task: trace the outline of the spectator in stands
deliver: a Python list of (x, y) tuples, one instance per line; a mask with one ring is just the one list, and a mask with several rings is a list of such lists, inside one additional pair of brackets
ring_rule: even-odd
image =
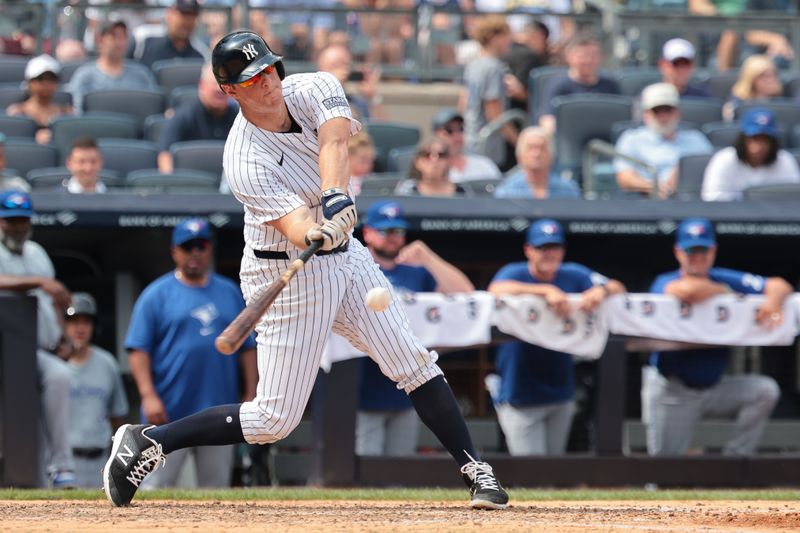
[(365, 62), (373, 64), (382, 64), (401, 65), (406, 58), (406, 48), (409, 41), (415, 38), (415, 17), (405, 14), (385, 13), (380, 11), (385, 9), (406, 10), (411, 10), (415, 8), (416, 0), (344, 0), (343, 4), (348, 8), (368, 10), (363, 12), (353, 12), (347, 16), (347, 32), (351, 37), (353, 44), (359, 43), (367, 43), (361, 45)]
[(763, 102), (783, 95), (783, 87), (774, 63), (769, 57), (762, 55), (753, 55), (746, 59), (741, 68), (738, 79), (731, 89), (731, 97), (723, 109), (724, 118), (729, 121), (733, 120), (736, 108), (746, 102)]
[(88, 293), (75, 292), (64, 316), (64, 331), (70, 343), (68, 361), (71, 371), (69, 437), (74, 457), (76, 486), (87, 488), (96, 488), (98, 483), (98, 473), (104, 466), (114, 429), (121, 425), (128, 412), (128, 404), (117, 361), (113, 355), (92, 343), (97, 317), (97, 308), (94, 298)]
[(57, 61), (63, 64), (69, 62), (74, 62), (86, 59), (86, 51), (82, 43), (75, 39), (63, 39), (58, 44), (56, 48), (55, 57)]
[(552, 153), (552, 138), (542, 127), (530, 126), (523, 130), (520, 134), (516, 149), (520, 169), (504, 179), (496, 188), (494, 194), (496, 198), (531, 199), (562, 198), (580, 198), (580, 190), (573, 181), (565, 181), (557, 174), (552, 171), (553, 158)]
[(448, 144), (450, 156), (449, 178), (452, 183), (459, 183), (474, 180), (501, 179), (502, 175), (496, 164), (486, 156), (465, 152), (464, 147), (464, 117), (454, 108), (445, 108), (438, 112), (433, 119), (432, 127), (435, 137)]
[(125, 53), (127, 45), (128, 35), (126, 23), (120, 21), (107, 22), (100, 30), (98, 45), (99, 54), (96, 61), (87, 63), (79, 67), (75, 72), (69, 84), (69, 89), (72, 94), (75, 110), (83, 111), (83, 99), (89, 92), (110, 89), (134, 89), (153, 90), (157, 89), (157, 83), (149, 69), (139, 64), (125, 61)]
[[(470, 292), (475, 289), (467, 277), (457, 268), (440, 257), (423, 242), (418, 240), (407, 244), (405, 234), (408, 226), (399, 203), (392, 201), (379, 201), (371, 205), (364, 218), (363, 239), (373, 258), (396, 292), (436, 292), (449, 293)], [(416, 450), (419, 431), (418, 419), (408, 395), (382, 373), (377, 364), (367, 357), (361, 358), (356, 429), (356, 455), (412, 455)]]
[(141, 47), (141, 54), (137, 56), (139, 62), (150, 68), (156, 61), (170, 59), (204, 59), (207, 51), (204, 46), (190, 39), (196, 28), (200, 9), (199, 0), (175, 0), (173, 5), (167, 9), (165, 18), (166, 28), (166, 34), (162, 36), (154, 36), (146, 39)]
[(31, 118), (37, 123), (38, 127), (35, 137), (36, 141), (41, 144), (50, 143), (51, 133), (49, 126), (52, 120), (60, 116), (72, 114), (73, 110), (71, 105), (58, 103), (53, 100), (58, 89), (59, 75), (61, 68), (58, 62), (50, 56), (45, 54), (32, 58), (25, 67), (25, 80), (27, 91), (27, 98), (21, 102), (11, 104), (6, 110), (6, 114), (12, 116), (23, 116)]
[(158, 157), (158, 168), (163, 173), (171, 173), (173, 169), (173, 159), (169, 147), (176, 142), (199, 140), (226, 140), (228, 134), (238, 113), (238, 105), (225, 94), (217, 83), (210, 65), (205, 65), (202, 70), (201, 77), (198, 84), (198, 99), (179, 107), (175, 113), (166, 123), (161, 133), (160, 150)]
[[(543, 348), (523, 341), (519, 340), (498, 345), (495, 365), (500, 377), (499, 393), (494, 399), (496, 412), (511, 455), (559, 455), (565, 452), (575, 407), (573, 399), (575, 390), (573, 359), (572, 355)], [(566, 241), (560, 224), (554, 220), (540, 218), (529, 227), (524, 252), (527, 261), (508, 264), (496, 273), (487, 290), (495, 296), (514, 295), (535, 295), (545, 300), (549, 309), (558, 315), (565, 318), (578, 312), (591, 313), (608, 297), (626, 291), (622, 284), (576, 263), (563, 263)], [(567, 298), (568, 293), (581, 293), (581, 300), (574, 310)]]
[(362, 183), (373, 175), (375, 156), (375, 149), (373, 141), (369, 135), (364, 129), (358, 133), (350, 137), (348, 141), (348, 147), (350, 170), (351, 173), (350, 184), (355, 195), (360, 195)]
[(569, 71), (562, 77), (553, 81), (547, 91), (540, 114), (539, 125), (553, 136), (557, 127), (552, 104), (552, 99), (559, 96), (588, 93), (620, 94), (619, 84), (614, 79), (598, 74), (602, 59), (602, 52), (600, 44), (594, 37), (578, 34), (566, 44), (565, 55)]
[(531, 19), (518, 31), (512, 31), (513, 40), (510, 52), (502, 58), (519, 84), (512, 82), (510, 86), (511, 107), (528, 111), (528, 92), (531, 70), (548, 65), (550, 61), (550, 55), (548, 45), (549, 30), (545, 24), (535, 19)]
[[(642, 404), (642, 417), (647, 429), (647, 447), (650, 455), (682, 455), (687, 453), (696, 423), (705, 416), (731, 417), (737, 420), (735, 432), (722, 451), (729, 455), (749, 455), (755, 452), (769, 417), (780, 395), (779, 387), (771, 377), (753, 375), (724, 375), (730, 357), (728, 347), (652, 353), (649, 366), (643, 367)], [(766, 277), (714, 266), (717, 248), (713, 226), (708, 219), (685, 219), (677, 230), (674, 251), (679, 266), (678, 270), (657, 276), (649, 292), (670, 295), (689, 305), (703, 302), (714, 296), (734, 292), (746, 294), (763, 294), (765, 298), (754, 318), (766, 328), (778, 326), (783, 319), (783, 302), (792, 292), (791, 285), (779, 277)]]
[(0, 290), (16, 291), (37, 296), (37, 360), (43, 415), (42, 419), (46, 448), (46, 468), (51, 486), (55, 488), (71, 488), (75, 486), (73, 457), (69, 440), (69, 419), (70, 371), (68, 365), (55, 354), (62, 348), (62, 327), (59, 320), (70, 303), (71, 295), (64, 285), (56, 279), (53, 265), (45, 250), (37, 243), (30, 239), (32, 232), (31, 218), (34, 213), (30, 194), (15, 190), (0, 192)]
[(65, 191), (71, 193), (103, 193), (107, 192), (106, 186), (99, 177), (103, 167), (103, 159), (95, 140), (89, 137), (83, 137), (75, 140), (66, 161), (66, 165), (71, 173), (71, 177), (64, 182)]
[(666, 42), (662, 49), (662, 57), (658, 65), (662, 74), (663, 82), (671, 84), (677, 89), (680, 97), (711, 97), (710, 93), (702, 86), (690, 80), (694, 74), (695, 48), (689, 41), (681, 38), (675, 38)]
[(775, 116), (772, 112), (766, 109), (753, 109), (743, 116), (741, 123), (741, 131), (734, 146), (722, 149), (713, 156), (705, 170), (702, 189), (702, 199), (708, 201), (720, 201), (741, 200), (745, 189), (752, 186), (779, 183), (800, 183), (800, 171), (796, 158), (790, 153), (780, 148), (779, 131)]
[[(250, 6), (254, 8), (265, 8), (268, 21), (272, 27), (282, 27), (282, 32), (288, 32), (288, 36), (282, 39), (281, 46), (276, 49), (281, 51), (286, 59), (295, 60), (315, 61), (323, 48), (327, 45), (330, 34), (335, 27), (335, 18), (333, 13), (327, 12), (313, 12), (312, 8), (334, 8), (338, 4), (333, 0), (250, 0)], [(270, 11), (269, 7), (297, 8), (297, 11)]]
[(465, 185), (453, 183), (448, 177), (450, 160), (449, 146), (443, 141), (435, 139), (423, 144), (418, 148), (409, 171), (409, 178), (399, 183), (396, 190), (396, 194), (428, 196), (442, 196), (447, 197), (468, 195), (471, 191)]
[[(352, 66), (353, 59), (350, 51), (347, 47), (340, 44), (333, 44), (324, 48), (320, 53), (317, 60), (318, 70), (333, 74), (346, 89), (346, 96), (355, 115), (359, 120), (382, 119), (386, 118), (386, 113), (382, 105), (382, 97), (380, 90), (381, 69), (377, 67), (366, 67), (354, 70)], [(357, 89), (355, 93), (349, 90), (350, 82), (358, 79)]]
[(624, 191), (647, 194), (653, 190), (655, 177), (659, 198), (667, 198), (675, 192), (678, 180), (678, 163), (681, 157), (688, 155), (713, 153), (713, 147), (705, 136), (699, 130), (687, 130), (677, 128), (680, 121), (679, 94), (675, 87), (668, 83), (658, 83), (646, 87), (642, 94), (642, 102), (644, 126), (624, 131), (618, 140), (615, 149), (620, 153), (637, 159), (656, 168), (657, 176), (649, 176), (644, 169), (620, 158), (616, 158), (614, 164), (618, 186)]
[[(512, 76), (500, 58), (508, 54), (511, 44), (510, 30), (503, 17), (489, 16), (479, 20), (475, 26), (474, 37), (481, 47), (479, 55), (465, 66), (464, 77), (465, 86), (462, 92), (460, 106), (464, 112), (466, 145), (469, 150), (478, 151), (480, 142), (479, 133), (482, 128), (498, 117), (509, 108), (509, 99), (505, 88), (506, 76)], [(516, 146), (518, 131), (510, 122), (486, 140), (485, 153), (502, 171), (511, 168), (514, 164), (513, 154), (508, 154), (508, 145)]]
[[(241, 400), (239, 374), (241, 369), (244, 383), (244, 398), (255, 397), (256, 373), (255, 342), (251, 335), (236, 355), (223, 357), (214, 347), (214, 339), (245, 306), (240, 290), (233, 282), (214, 273), (211, 269), (212, 256), (211, 231), (207, 221), (191, 218), (180, 222), (173, 231), (171, 252), (176, 268), (153, 282), (143, 291), (135, 304), (125, 342), (132, 374), (142, 400), (142, 423), (159, 424), (187, 416), (210, 406), (235, 403)], [(189, 455), (194, 455), (200, 487), (229, 487), (233, 457), (232, 446), (192, 448), (171, 453), (167, 458), (166, 464), (148, 477), (145, 483), (148, 488), (173, 486), (184, 462)]]

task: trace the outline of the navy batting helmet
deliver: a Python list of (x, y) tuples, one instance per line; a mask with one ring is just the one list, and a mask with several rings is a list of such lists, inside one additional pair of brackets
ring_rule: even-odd
[(223, 37), (215, 46), (212, 53), (212, 66), (215, 77), (219, 84), (237, 84), (246, 81), (262, 71), (270, 65), (274, 65), (278, 72), (280, 79), (284, 79), (285, 73), (282, 57), (272, 51), (262, 37), (250, 31), (237, 31)]

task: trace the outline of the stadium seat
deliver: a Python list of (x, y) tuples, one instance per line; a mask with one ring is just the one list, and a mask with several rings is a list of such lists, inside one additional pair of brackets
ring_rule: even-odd
[(61, 71), (59, 75), (59, 81), (62, 86), (70, 81), (73, 75), (78, 68), (84, 64), (93, 60), (91, 59), (81, 59), (63, 63), (61, 66)]
[(620, 69), (615, 76), (620, 88), (622, 95), (634, 97), (638, 97), (643, 89), (650, 84), (657, 83), (662, 81), (662, 74), (657, 68), (635, 67)]
[(699, 199), (702, 188), (704, 173), (705, 169), (713, 154), (703, 154), (701, 155), (693, 155), (681, 157), (678, 164), (678, 182), (675, 195), (676, 199), (685, 200)]
[(550, 86), (553, 80), (559, 78), (567, 73), (567, 67), (559, 66), (546, 66), (531, 70), (529, 77), (528, 93), (528, 112), (531, 124), (538, 123), (538, 119), (540, 110)]
[(19, 83), (25, 80), (24, 75), (25, 69), (30, 58), (28, 57), (16, 55), (0, 55), (0, 83)]
[(734, 116), (735, 120), (739, 120), (748, 111), (755, 108), (765, 108), (771, 110), (775, 115), (779, 124), (790, 130), (796, 125), (800, 124), (800, 107), (794, 99), (788, 98), (778, 98), (767, 101), (754, 103), (746, 102), (736, 108), (734, 112)]
[(501, 182), (501, 180), (495, 179), (479, 179), (475, 180), (470, 180), (459, 184), (474, 196), (492, 197), (496, 188)]
[(128, 174), (126, 180), (127, 187), (136, 190), (143, 190), (155, 192), (219, 192), (219, 177), (202, 171), (187, 169), (175, 169), (172, 174), (162, 174), (156, 169), (144, 169), (134, 171)]
[(731, 90), (738, 78), (739, 74), (739, 70), (730, 70), (723, 73), (714, 73), (710, 75), (706, 83), (706, 87), (713, 97), (726, 102), (731, 95)]
[[(26, 97), (27, 93), (18, 83), (4, 84), (0, 84), (0, 112), (4, 112), (9, 105), (23, 101)], [(55, 103), (72, 105), (72, 96), (68, 91), (59, 90), (54, 95), (53, 99)]]
[(38, 144), (31, 139), (9, 139), (6, 143), (5, 157), (7, 166), (20, 172), (20, 176), (25, 176), (30, 171), (37, 168), (46, 167), (53, 167), (58, 165), (58, 151), (54, 146)]
[(161, 133), (165, 125), (169, 119), (164, 114), (159, 114), (155, 115), (151, 115), (146, 118), (144, 122), (144, 130), (143, 135), (144, 139), (154, 143), (157, 145), (160, 143)]
[(800, 184), (796, 183), (779, 183), (775, 184), (766, 184), (749, 187), (743, 191), (745, 200), (761, 200), (770, 201), (775, 200), (796, 201), (800, 201)]
[(703, 124), (720, 121), (722, 120), (722, 112), (723, 100), (708, 98), (696, 98), (686, 97), (680, 99), (679, 107), (681, 112), (681, 120), (697, 124)]
[(61, 162), (65, 161), (73, 142), (80, 137), (90, 137), (96, 139), (105, 137), (120, 138), (136, 138), (138, 130), (136, 122), (132, 117), (123, 114), (111, 113), (88, 113), (78, 116), (64, 116), (56, 118), (51, 124), (52, 136), (52, 142), (57, 148), (60, 154)]
[(170, 94), (175, 87), (192, 85), (196, 88), (201, 76), (201, 71), (204, 63), (202, 59), (170, 59), (155, 61), (151, 67), (158, 83), (166, 94)]
[(83, 105), (85, 112), (109, 112), (122, 113), (132, 116), (136, 121), (140, 132), (143, 127), (144, 120), (150, 115), (164, 113), (166, 106), (166, 98), (163, 92), (156, 91), (114, 89), (110, 90), (93, 91), (85, 95)]
[(38, 127), (37, 123), (31, 118), (20, 116), (8, 116), (0, 113), (0, 132), (7, 137), (16, 137), (34, 139)]
[(417, 146), (405, 146), (389, 150), (386, 169), (388, 172), (399, 173), (405, 175), (407, 175), (412, 164), (417, 150)]
[[(71, 176), (70, 170), (63, 166), (61, 167), (38, 168), (30, 171), (26, 177), (28, 181), (34, 189), (53, 189), (62, 187), (64, 182)], [(115, 172), (104, 168), (100, 173), (100, 179), (108, 186), (114, 187), (120, 184), (119, 175)]]
[[(701, 129), (715, 148), (721, 148), (733, 146), (740, 132), (740, 125), (736, 122), (711, 122), (703, 125)], [(789, 135), (789, 131), (782, 125), (778, 127), (781, 148), (786, 148), (792, 146), (791, 136)]]
[(120, 175), (124, 176), (135, 170), (152, 168), (157, 167), (158, 148), (150, 141), (127, 139), (105, 139), (98, 140), (98, 146), (103, 158), (103, 167), (115, 171)]
[(421, 138), (421, 133), (418, 127), (408, 124), (378, 121), (365, 121), (364, 125), (367, 131), (374, 142), (376, 154), (375, 163), (375, 172), (382, 172), (386, 170), (388, 165), (388, 152), (394, 148), (416, 146)]
[(360, 196), (393, 196), (396, 188), (399, 183), (407, 178), (406, 175), (390, 173), (374, 175), (363, 180), (361, 186)]
[[(640, 120), (625, 120), (612, 124), (611, 129), (611, 143), (615, 144), (623, 132), (627, 130), (643, 126), (643, 122)], [(678, 128), (683, 130), (690, 129), (699, 129), (699, 125), (693, 122), (680, 121)]]
[(201, 140), (199, 141), (189, 141), (174, 143), (170, 148), (173, 158), (175, 169), (185, 169), (196, 170), (206, 172), (216, 177), (218, 186), (222, 175), (223, 169), (222, 157), (224, 148), (224, 141)]
[(195, 101), (199, 100), (197, 85), (187, 85), (185, 86), (179, 86), (170, 92), (168, 106), (171, 109), (176, 109), (182, 106)]

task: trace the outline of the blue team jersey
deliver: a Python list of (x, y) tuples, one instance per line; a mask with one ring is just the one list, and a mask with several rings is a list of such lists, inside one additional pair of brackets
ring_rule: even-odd
[[(729, 349), (725, 347), (717, 348), (674, 351), (652, 352), (650, 360), (650, 364), (657, 367), (663, 376), (675, 376), (688, 386), (700, 388), (706, 388), (714, 385), (720, 380), (726, 369), (729, 358)], [(761, 276), (723, 268), (712, 268), (709, 272), (709, 278), (715, 282), (725, 284), (733, 291), (745, 294), (763, 294), (766, 282), (765, 278)], [(667, 285), (681, 277), (680, 270), (659, 275), (651, 286), (650, 293), (663, 294)]]
[[(232, 281), (212, 273), (206, 287), (190, 287), (175, 279), (174, 272), (162, 276), (146, 287), (135, 304), (125, 343), (126, 350), (138, 349), (149, 353), (153, 383), (170, 419), (175, 420), (189, 415), (211, 406), (238, 402), (238, 356), (224, 356), (214, 348), (214, 339), (241, 310), (245, 304), (238, 287)], [(256, 344), (251, 335), (243, 344), (243, 348), (252, 348)]]
[[(361, 358), (359, 386), (359, 410), (404, 410), (412, 407), (412, 403), (405, 392), (397, 389), (396, 384), (382, 373), (378, 365), (368, 357)], [(433, 276), (425, 268), (402, 265), (397, 265), (393, 270), (381, 270), (396, 290), (404, 290), (414, 292), (435, 292), (437, 284)]]
[[(496, 369), (501, 378), (500, 392), (495, 400), (497, 404), (508, 403), (514, 406), (527, 406), (559, 403), (571, 400), (574, 395), (574, 364), (570, 354), (546, 349), (523, 341), (513, 341), (498, 345), (495, 362)], [(563, 263), (553, 281), (545, 282), (534, 277), (531, 273), (527, 261), (508, 264), (496, 274), (492, 282), (511, 280), (528, 283), (549, 283), (568, 293), (580, 293), (594, 286), (607, 283), (607, 278), (581, 265), (574, 263)]]

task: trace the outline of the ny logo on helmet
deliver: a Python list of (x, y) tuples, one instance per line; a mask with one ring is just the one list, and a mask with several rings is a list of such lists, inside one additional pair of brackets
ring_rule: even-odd
[(258, 52), (255, 48), (253, 43), (249, 43), (242, 48), (243, 53), (245, 54), (248, 61), (251, 60), (257, 56), (258, 56)]

